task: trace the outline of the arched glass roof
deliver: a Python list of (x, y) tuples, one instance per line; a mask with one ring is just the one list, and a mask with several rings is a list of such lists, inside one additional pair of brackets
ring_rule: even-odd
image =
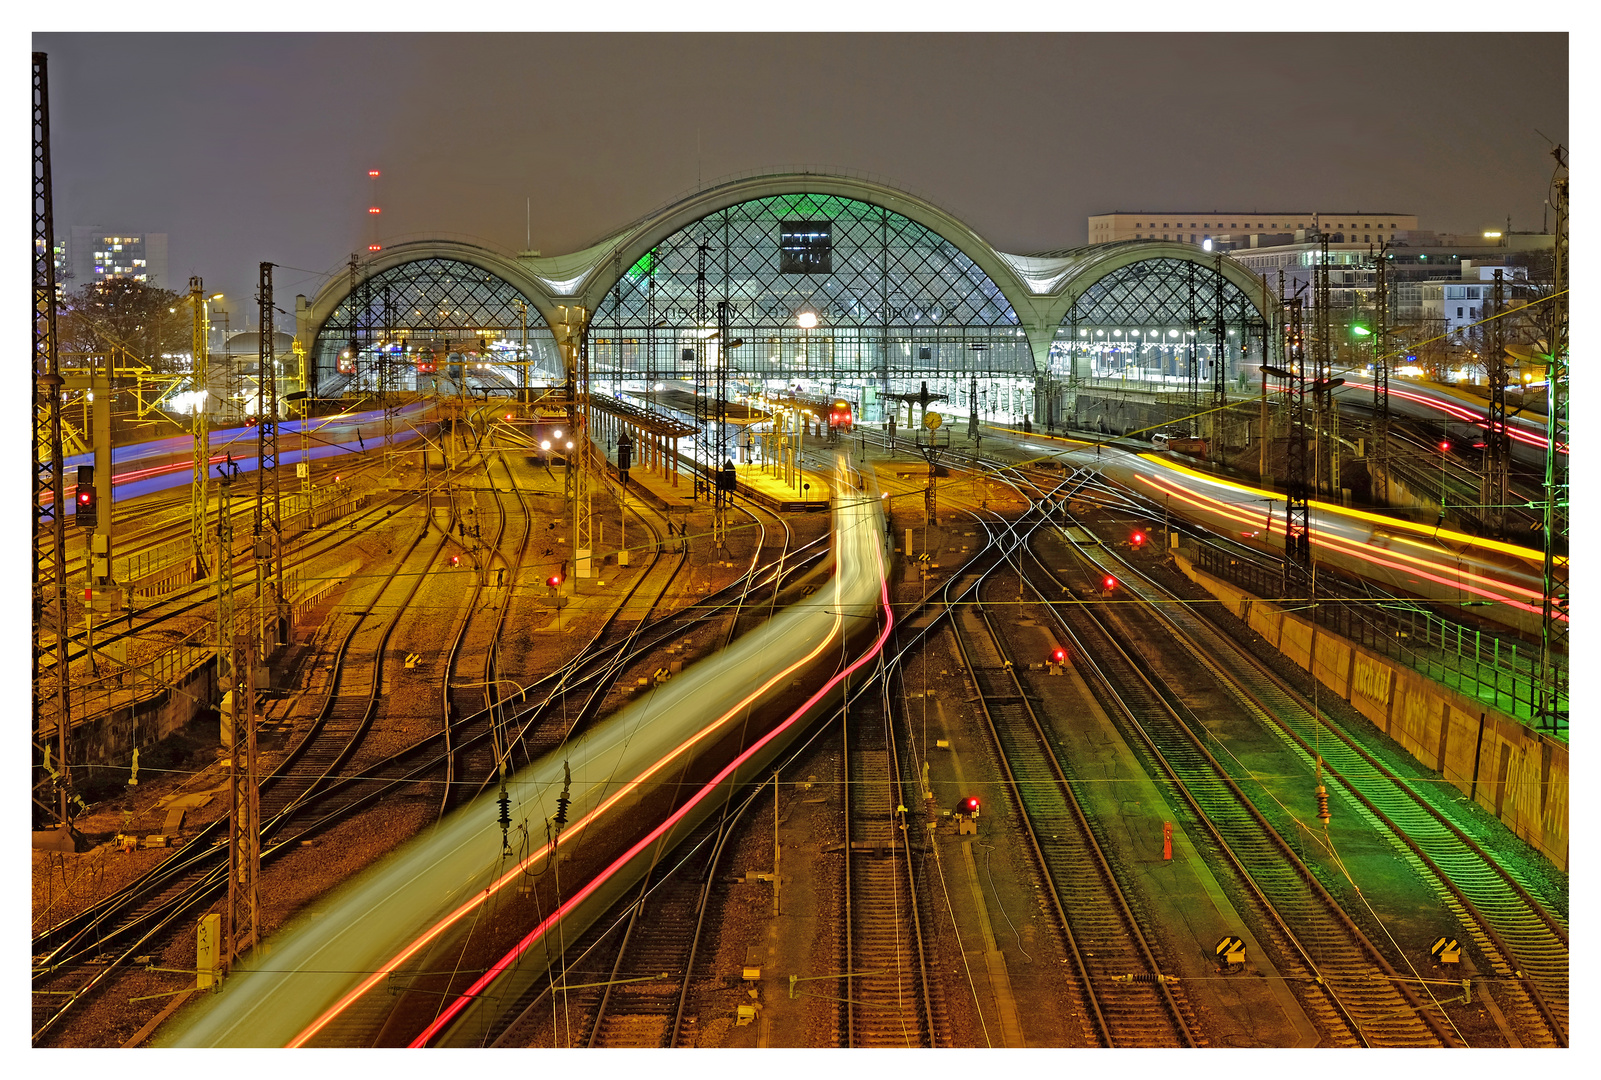
[[(727, 301), (731, 334), (752, 344), (746, 352), (732, 354), (735, 366), (750, 374), (777, 375), (793, 366), (798, 356), (829, 365), (841, 377), (967, 371), (971, 358), (987, 352), (983, 369), (1033, 370), (1031, 355), (1011, 305), (990, 277), (953, 244), (917, 221), (870, 203), (838, 195), (786, 194), (754, 198), (717, 211), (665, 238), (626, 270), (598, 307), (590, 325), (591, 363), (627, 375), (636, 362), (636, 352), (623, 346), (653, 343), (660, 362), (652, 371), (683, 376), (681, 340), (701, 339), (717, 324), (719, 302)], [(803, 326), (802, 315), (816, 317), (812, 327)]]
[(526, 308), (530, 359), (554, 371), (562, 370), (553, 338), (538, 310), (516, 287), (487, 271), (462, 261), (435, 257), (400, 263), (361, 281), (324, 322), (314, 354), (320, 367), (333, 368), (335, 355), (354, 339), (366, 353), (382, 342), (410, 341), (455, 344), (478, 349), (481, 338), (492, 351), (498, 343), (507, 348), (520, 346)]

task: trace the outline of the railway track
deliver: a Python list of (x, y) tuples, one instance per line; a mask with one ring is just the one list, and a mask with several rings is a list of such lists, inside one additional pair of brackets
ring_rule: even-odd
[[(1285, 840), (1148, 677), (1094, 604), (1046, 602), (1032, 573), (1024, 577), (1039, 605), (1071, 644), (1077, 664), (1145, 770), (1167, 792), (1174, 807), (1186, 809), (1193, 828), (1209, 837), (1223, 866), (1229, 867), (1262, 923), (1258, 938), (1272, 944), (1276, 964), (1326, 1038), (1338, 1045), (1411, 1046), (1462, 1045), (1462, 1040), (1430, 1010), (1427, 995), (1420, 997), (1352, 920), (1299, 856), (1296, 845)], [(1052, 575), (1050, 592), (1060, 594), (1060, 582)]]
[[(1184, 990), (1158, 960), (1120, 880), (1106, 856), (1092, 822), (1083, 811), (1068, 772), (1054, 751), (1017, 675), (1014, 660), (983, 602), (959, 608), (952, 619), (961, 658), (979, 692), (979, 706), (991, 734), (1020, 826), (1050, 898), (1074, 968), (1076, 990), (1103, 1046), (1202, 1046), (1193, 1029), (1194, 1018)], [(989, 592), (1010, 584), (1003, 569), (985, 580)]]
[(1258, 725), (1278, 738), (1308, 772), (1317, 771), (1350, 810), (1381, 836), (1428, 886), (1487, 963), (1510, 1019), (1527, 1044), (1567, 1045), (1569, 937), (1566, 924), (1535, 896), (1536, 890), (1515, 869), (1504, 866), (1414, 784), (1407, 782), (1266, 666), (1186, 604), (1179, 603), (1146, 576), (1102, 547), (1084, 551), (1101, 570), (1117, 573), (1125, 590), (1142, 600), (1141, 625), (1163, 624), (1194, 664), (1209, 674)]
[[(46, 1037), (84, 999), (107, 982), (110, 976), (185, 914), (208, 902), (227, 881), (226, 852), (227, 818), (206, 825), (184, 848), (126, 889), (34, 938), (34, 1042)], [(351, 654), (351, 643), (362, 625), (372, 620), (406, 562), (413, 559), (424, 538), (420, 533), (377, 588), (366, 608), (350, 614), (327, 681), (321, 708), (297, 734), (283, 761), (262, 782), (260, 801), (265, 849), (316, 791), (325, 788), (365, 735), (380, 689), (383, 646), (422, 574), (401, 583), (406, 597), (372, 626), (379, 631), (377, 643), (364, 643)]]
[(919, 890), (911, 846), (914, 835), (919, 846), (927, 842), (918, 816), (907, 811), (922, 801), (902, 788), (904, 766), (891, 717), (891, 680), (881, 673), (865, 680), (877, 680), (877, 694), (865, 694), (845, 710), (841, 725), (843, 751), (840, 764), (844, 795), (843, 896), (845, 900), (842, 971), (849, 974), (835, 983), (840, 1043), (848, 1047), (926, 1047), (946, 1044), (943, 1001), (929, 971), (923, 928), (931, 923)]

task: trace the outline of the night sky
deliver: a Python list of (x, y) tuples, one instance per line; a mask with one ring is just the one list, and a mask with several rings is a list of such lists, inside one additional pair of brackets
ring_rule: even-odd
[(675, 35), (314, 35), (38, 33), (32, 47), (49, 53), (56, 235), (82, 224), (170, 234), (169, 288), (201, 274), (209, 291), (252, 292), (258, 261), (278, 262), (278, 294), (315, 293), (322, 276), (368, 242), (369, 167), (381, 169), (382, 237), (443, 233), (482, 238), (506, 250), (525, 247), (525, 206), (531, 206), (531, 246), (548, 256), (580, 248), (722, 176), (794, 165), (877, 176), (944, 207), (1004, 251), (1029, 252), (1084, 244), (1087, 215), (1121, 209), (1325, 209), (1411, 212), (1433, 230), (1539, 229), (1552, 162), (1546, 137), (1568, 143), (1568, 40), (1565, 34), (1385, 34)]

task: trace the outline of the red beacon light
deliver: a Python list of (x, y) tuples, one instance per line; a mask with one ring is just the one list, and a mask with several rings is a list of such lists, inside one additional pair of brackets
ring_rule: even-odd
[(1442, 440), (1437, 444), (1439, 449), (1443, 453), (1448, 453), (1451, 449), (1451, 443), (1446, 440)]
[(1136, 530), (1131, 536), (1131, 542), (1133, 546), (1137, 548), (1144, 544), (1146, 537), (1143, 531)]
[(980, 800), (974, 796), (970, 796), (963, 799), (959, 804), (958, 811), (961, 814), (976, 818), (980, 810)]
[(550, 588), (555, 589), (559, 587), (561, 583), (561, 577), (558, 575), (554, 575), (547, 579), (547, 584)]
[(449, 557), (449, 565), (453, 567), (459, 565), (459, 556), (454, 554)]
[(1057, 646), (1050, 654), (1050, 660), (1052, 664), (1060, 665), (1065, 663), (1067, 656), (1066, 649)]
[(1109, 592), (1113, 591), (1117, 585), (1117, 580), (1114, 576), (1108, 575), (1103, 579), (1102, 586), (1104, 591)]

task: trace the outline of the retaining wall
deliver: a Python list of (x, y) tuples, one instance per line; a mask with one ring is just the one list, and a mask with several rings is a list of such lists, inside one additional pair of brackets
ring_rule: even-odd
[(1174, 553), (1180, 569), (1290, 659), (1344, 699), (1409, 752), (1421, 765), (1436, 771), (1566, 872), (1569, 862), (1568, 807), (1569, 747), (1473, 699), (1336, 635), (1220, 579), (1198, 570), (1188, 559)]

